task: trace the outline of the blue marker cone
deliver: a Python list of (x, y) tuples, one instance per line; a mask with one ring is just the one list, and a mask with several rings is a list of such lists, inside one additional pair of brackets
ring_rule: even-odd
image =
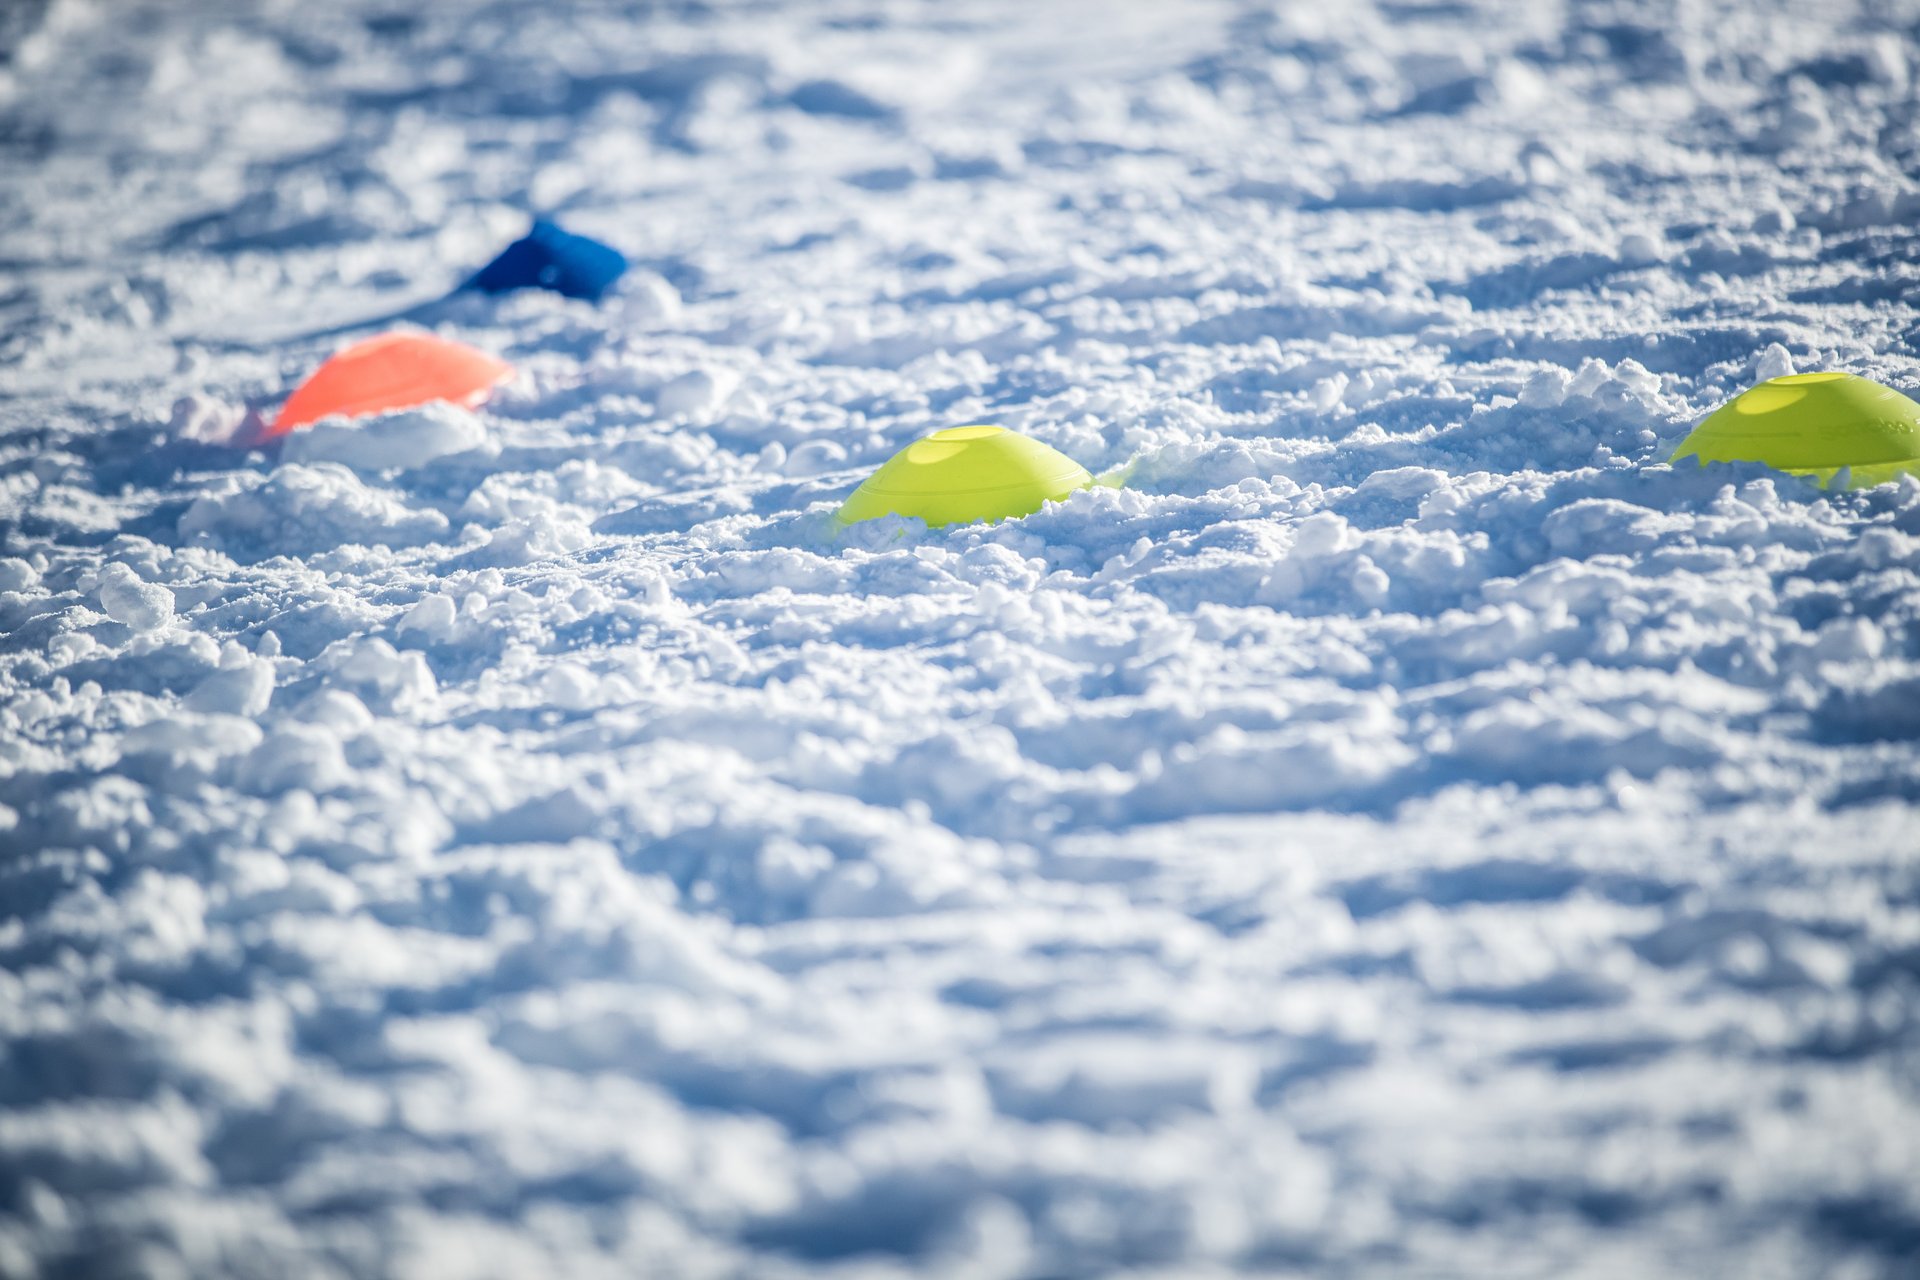
[(551, 222), (537, 219), (528, 234), (513, 243), (465, 283), (464, 288), (495, 294), (526, 288), (544, 288), (572, 298), (598, 301), (628, 268), (627, 260), (620, 252), (595, 240), (565, 231)]

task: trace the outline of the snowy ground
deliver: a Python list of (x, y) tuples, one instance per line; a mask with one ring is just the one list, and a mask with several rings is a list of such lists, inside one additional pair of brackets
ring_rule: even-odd
[[(1758, 376), (1828, 367), (1919, 385), (1920, 5), (1895, 0), (1456, 4), (839, 0), (619, 6), (587, 0), (16, 0), (0, 8), (0, 1266), (4, 1277), (1565, 1276), (1888, 1277), (1920, 1270), (1920, 481), (1836, 496), (1758, 469), (1659, 466), (1693, 420)], [(863, 471), (927, 430), (979, 420), (1015, 427), (1133, 481), (995, 528), (828, 524)], [(523, 377), (478, 414), (439, 408), (311, 431), (261, 451), (225, 443), (370, 316), (396, 314), (511, 357)], [(642, 268), (604, 308), (542, 296), (434, 302), (539, 209), (626, 248)]]

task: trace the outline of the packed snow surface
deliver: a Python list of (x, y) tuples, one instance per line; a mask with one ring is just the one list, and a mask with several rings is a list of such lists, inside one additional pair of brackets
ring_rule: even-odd
[[(1830, 367), (1916, 388), (1919, 6), (1904, 0), (1322, 3), (815, 0), (618, 5), (591, 0), (18, 0), (0, 7), (0, 1267), (6, 1277), (1073, 1277), (1105, 1275), (1910, 1277), (1920, 1236), (1920, 481), (1833, 494), (1757, 466), (1665, 467), (1690, 424), (1757, 378)], [(933, 530), (893, 517), (836, 534), (831, 513), (865, 473), (921, 434), (979, 421), (1024, 431), (1127, 486), (1084, 491), (1025, 520)], [(333, 349), (397, 323), (501, 353), (521, 372), (478, 412), (438, 405), (259, 442), (278, 400)], [(620, 247), (637, 265), (603, 307), (543, 294), (446, 296), (539, 213)]]

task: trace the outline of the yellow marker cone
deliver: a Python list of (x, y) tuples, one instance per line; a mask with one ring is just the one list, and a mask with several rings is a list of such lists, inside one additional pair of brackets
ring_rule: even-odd
[(836, 517), (842, 526), (891, 514), (919, 518), (931, 528), (957, 523), (1025, 516), (1094, 482), (1087, 470), (1047, 445), (997, 426), (973, 425), (941, 430), (906, 447), (883, 465), (848, 498)]
[(1710, 415), (1682, 443), (1671, 461), (1694, 457), (1701, 463), (1720, 461), (1758, 461), (1795, 474), (1814, 477), (1825, 487), (1844, 469), (1848, 474), (1842, 485), (1855, 488), (1881, 483), (1907, 473), (1920, 475), (1920, 404), (1904, 395), (1866, 379), (1842, 372), (1818, 372), (1777, 377), (1751, 388)]

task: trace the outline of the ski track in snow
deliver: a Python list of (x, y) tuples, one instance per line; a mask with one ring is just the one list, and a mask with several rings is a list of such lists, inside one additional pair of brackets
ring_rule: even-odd
[[(1834, 495), (1760, 468), (1659, 466), (1693, 421), (1757, 377), (1836, 366), (1914, 391), (1920, 145), (1914, 3), (915, 3), (52, 3), (0, 14), (0, 1275), (25, 1277), (1544, 1276), (1908, 1277), (1920, 1241), (1920, 481)], [(933, 428), (996, 421), (1132, 480), (1007, 524), (932, 531), (892, 518), (833, 536), (828, 516), (863, 471)], [(523, 376), (477, 413), (440, 407), (312, 430), (259, 450), (227, 445), (369, 315), (396, 315), (514, 359)], [(540, 210), (625, 248), (639, 265), (608, 304), (442, 296)]]

